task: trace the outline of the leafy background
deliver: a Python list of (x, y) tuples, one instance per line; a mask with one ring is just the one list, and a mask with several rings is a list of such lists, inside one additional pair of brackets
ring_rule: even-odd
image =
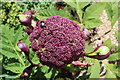
[[(0, 44), (0, 59), (2, 70), (2, 74), (0, 75), (1, 79), (10, 78), (17, 78), (21, 75), (23, 70), (30, 65), (30, 64), (25, 57), (25, 55), (20, 53), (21, 52), (16, 45), (20, 39), (24, 39), (21, 41), (24, 42), (28, 45), (30, 45), (31, 44), (29, 40), (28, 35), (24, 32), (25, 26), (21, 25), (18, 18), (18, 15), (23, 12), (29, 10), (33, 10), (36, 12), (35, 15), (36, 18), (33, 20), (45, 19), (50, 16), (61, 15), (59, 16), (67, 17), (80, 25), (82, 29), (87, 29), (92, 33), (90, 34), (95, 34), (95, 28), (96, 28), (104, 23), (100, 20), (100, 14), (105, 10), (107, 14), (108, 18), (108, 19), (111, 23), (111, 26), (114, 27), (116, 22), (118, 21), (118, 3), (116, 2), (96, 2), (98, 3), (92, 2), (67, 2), (67, 0), (64, 0), (64, 2), (14, 2), (4, 2), (0, 3), (2, 8), (0, 11), (0, 16), (1, 16), (0, 20), (1, 24), (0, 29), (1, 33)], [(45, 66), (45, 65), (38, 67), (33, 68), (31, 75), (27, 78), (25, 79), (33, 78), (37, 78), (45, 80), (47, 79), (66, 80), (81, 79), (86, 80), (84, 79), (99, 78), (105, 78), (103, 79), (111, 78), (120, 79), (120, 75), (118, 70), (120, 66), (120, 59), (119, 57), (120, 47), (115, 45), (111, 43), (113, 42), (109, 39), (101, 43), (107, 46), (111, 49), (113, 50), (113, 51), (110, 56), (110, 57), (104, 60), (98, 60), (89, 58), (85, 58), (84, 60), (80, 58), (80, 62), (82, 60), (83, 63), (93, 63), (93, 65), (89, 66), (75, 66), (71, 64), (70, 64), (64, 67), (67, 71), (67, 73), (62, 72), (62, 69), (56, 69)], [(87, 37), (86, 49), (84, 50), (87, 52), (92, 52), (94, 48), (90, 45), (91, 39), (93, 35), (89, 36), (91, 37)], [(30, 53), (30, 58), (32, 62), (37, 64), (40, 63), (34, 52), (30, 49), (31, 55)], [(115, 30), (115, 34), (114, 35), (118, 41), (119, 37), (118, 36), (119, 34), (117, 30)], [(106, 73), (103, 76), (102, 73)], [(74, 73), (76, 75), (71, 75)]]

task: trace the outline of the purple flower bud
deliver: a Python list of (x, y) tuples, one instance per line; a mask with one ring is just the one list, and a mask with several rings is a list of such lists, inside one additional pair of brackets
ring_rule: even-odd
[(32, 70), (32, 68), (35, 66), (30, 65), (29, 67), (25, 68), (21, 76), (20, 75), (20, 79), (22, 79), (29, 76)]
[(17, 42), (19, 43), (17, 44), (19, 48), (20, 50), (21, 48), (21, 52), (22, 50), (25, 54), (25, 55), (29, 56), (29, 49), (27, 45), (26, 44), (26, 43), (21, 42)]
[(29, 15), (31, 15), (35, 13), (32, 11), (26, 11), (22, 14)]
[(37, 22), (32, 20), (31, 24), (33, 28), (34, 27), (35, 29)]
[(26, 27), (25, 31), (26, 31), (29, 36), (31, 32), (32, 33), (33, 30), (29, 27)]
[(110, 51), (104, 55), (94, 56), (89, 56), (90, 58), (99, 59), (97, 60), (102, 60), (108, 58), (110, 54)]
[(102, 60), (108, 58), (110, 54), (110, 50), (107, 46), (101, 45), (97, 47), (93, 52), (85, 54), (88, 56), (86, 57), (94, 58), (100, 60)]
[(83, 30), (85, 37), (86, 37), (90, 36), (90, 32), (86, 29), (83, 29)]
[(20, 15), (19, 16), (20, 21), (22, 25), (29, 26), (31, 26), (31, 22), (32, 18), (31, 15), (34, 14), (30, 11), (27, 11), (25, 12)]

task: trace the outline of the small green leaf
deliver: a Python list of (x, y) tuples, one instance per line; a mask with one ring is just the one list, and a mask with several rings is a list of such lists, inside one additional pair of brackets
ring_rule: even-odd
[(120, 59), (119, 54), (120, 53), (114, 53), (112, 54), (106, 59), (112, 61), (119, 60)]
[(103, 45), (107, 46), (111, 46), (111, 39), (110, 38), (106, 40), (103, 44)]
[(1, 77), (10, 78), (8, 79), (13, 78), (11, 79), (16, 78), (18, 78), (20, 75), (21, 74), (17, 75), (12, 76), (14, 75), (3, 74), (1, 75), (0, 76)]
[(36, 53), (32, 59), (32, 61), (34, 64), (38, 64), (39, 63), (39, 59), (36, 55)]
[(50, 79), (52, 75), (52, 71), (50, 71), (50, 72), (45, 74), (45, 77), (48, 79)]
[(88, 53), (92, 52), (94, 50), (92, 46), (88, 45), (88, 43), (86, 43), (85, 46), (85, 52)]
[(6, 70), (10, 70), (11, 72), (18, 73), (22, 73), (22, 71), (26, 68), (22, 66), (18, 63), (16, 61), (15, 63), (11, 63), (6, 65), (4, 65), (4, 67)]
[(41, 66), (41, 71), (44, 73), (48, 73), (48, 72), (50, 68), (49, 67), (44, 65), (45, 66)]
[(18, 15), (20, 19), (21, 20), (27, 19), (25, 18), (29, 15)]
[(110, 48), (114, 48), (115, 46), (115, 44), (112, 44), (110, 37), (109, 39), (108, 39), (102, 44)]
[(102, 20), (96, 19), (89, 19), (85, 21), (84, 22), (84, 23), (87, 29), (98, 27), (99, 25), (104, 24), (100, 21)]
[(100, 76), (100, 65), (98, 60), (95, 60), (94, 66), (93, 64), (91, 68), (91, 73), (90, 78), (99, 78)]

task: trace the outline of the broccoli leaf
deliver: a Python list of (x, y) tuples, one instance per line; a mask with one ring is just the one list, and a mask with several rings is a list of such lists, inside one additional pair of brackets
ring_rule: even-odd
[(20, 64), (16, 62), (14, 63), (10, 63), (6, 65), (4, 65), (4, 67), (6, 70), (10, 70), (11, 72), (18, 73), (22, 73), (22, 72), (25, 68), (25, 67), (20, 65)]
[(116, 75), (118, 71), (116, 67), (116, 65), (107, 63), (108, 62), (103, 61), (104, 64), (107, 70), (106, 77), (107, 78), (116, 78)]
[(95, 60), (94, 66), (93, 64), (91, 67), (91, 73), (90, 78), (99, 78), (100, 76), (100, 65), (98, 60)]
[(25, 65), (23, 60), (22, 59), (22, 55), (20, 54), (19, 53), (18, 49), (17, 44), (20, 38), (21, 40), (22, 36), (22, 28), (18, 29), (15, 33), (14, 28), (9, 29), (8, 27), (4, 26), (5, 27), (0, 27), (2, 28), (2, 32), (1, 37), (2, 35), (2, 39), (1, 43), (2, 41), (1, 46), (0, 53), (2, 54), (8, 58), (13, 58), (18, 59), (21, 64)]
[(89, 19), (84, 22), (87, 29), (94, 28), (102, 24), (102, 22), (98, 19)]
[(111, 23), (113, 27), (115, 23), (118, 19), (118, 3), (116, 2), (110, 2), (108, 3), (107, 4), (106, 9), (108, 17), (111, 22)]
[(91, 5), (91, 6), (86, 9), (84, 16), (84, 21), (85, 21), (92, 18), (99, 18), (99, 16), (103, 11), (105, 9), (106, 3), (100, 2), (102, 3), (95, 3)]
[(83, 19), (83, 25), (84, 23), (86, 27), (87, 25), (87, 28), (93, 28), (98, 26), (102, 24), (102, 23), (99, 19), (100, 15), (103, 11), (105, 9), (106, 3), (101, 3), (103, 2), (99, 3), (95, 3), (88, 7), (85, 11)]

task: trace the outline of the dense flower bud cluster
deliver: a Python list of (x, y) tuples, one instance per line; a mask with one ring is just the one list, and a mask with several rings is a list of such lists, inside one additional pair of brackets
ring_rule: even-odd
[(30, 41), (32, 42), (31, 47), (37, 54), (37, 55), (40, 60), (42, 64), (47, 65), (51, 67), (57, 67), (57, 68), (62, 66), (66, 64), (68, 64), (75, 60), (78, 60), (81, 55), (84, 54), (84, 50), (85, 38), (83, 31), (80, 30), (80, 26), (76, 25), (78, 24), (67, 18), (58, 16), (52, 16), (50, 17), (49, 17), (45, 20), (39, 20), (38, 24), (37, 22), (37, 27), (35, 27), (33, 31), (30, 35)]

